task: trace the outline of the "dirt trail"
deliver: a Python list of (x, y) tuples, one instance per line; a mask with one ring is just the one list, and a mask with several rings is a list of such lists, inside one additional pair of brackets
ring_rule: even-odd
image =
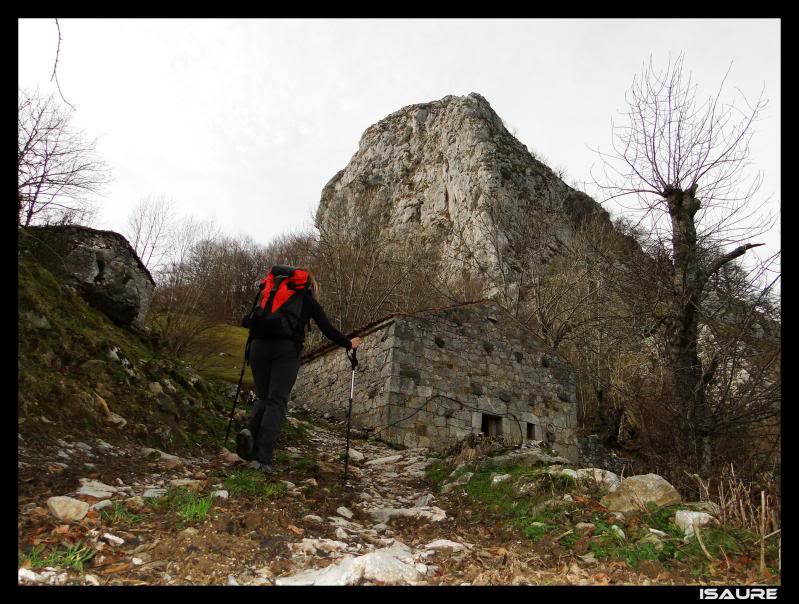
[[(553, 543), (534, 543), (500, 523), (475, 522), (472, 511), (457, 492), (444, 495), (434, 492), (423, 470), (430, 461), (425, 450), (396, 451), (377, 441), (354, 440), (349, 481), (342, 482), (344, 438), (340, 430), (319, 427), (291, 418), (292, 427), (305, 430), (305, 437), (279, 454), (275, 475), (268, 482), (253, 471), (243, 470), (243, 462), (231, 453), (180, 458), (143, 453), (141, 447), (128, 441), (111, 445), (98, 440), (77, 444), (68, 438), (34, 448), (20, 442), (19, 532), (21, 567), (20, 582), (68, 584), (150, 585), (203, 584), (277, 585), (290, 584), (544, 584), (671, 583), (670, 577), (637, 573), (623, 563), (584, 562)], [(84, 563), (84, 571), (32, 563), (35, 548), (56, 549), (81, 545), (95, 554)], [(61, 522), (48, 510), (47, 499), (60, 494), (107, 507), (102, 511), (91, 510), (81, 522)], [(189, 509), (170, 507), (177, 500), (164, 491), (176, 485), (212, 502), (205, 516), (179, 517)], [(104, 494), (102, 488), (116, 489)]]

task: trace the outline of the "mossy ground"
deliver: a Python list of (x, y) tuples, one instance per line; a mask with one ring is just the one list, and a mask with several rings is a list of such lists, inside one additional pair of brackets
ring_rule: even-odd
[[(551, 474), (544, 468), (510, 466), (460, 467), (450, 478), (453, 468), (443, 461), (436, 461), (426, 469), (428, 480), (438, 485), (455, 480), (465, 472), (473, 472), (473, 476), (461, 489), (466, 495), (466, 504), (474, 521), (489, 524), (499, 522), (532, 540), (566, 553), (581, 555), (592, 553), (597, 560), (622, 561), (637, 570), (645, 560), (665, 569), (687, 573), (700, 578), (718, 574), (722, 570), (752, 568), (759, 558), (760, 544), (759, 536), (751, 531), (727, 526), (708, 526), (701, 529), (703, 542), (712, 559), (708, 559), (696, 537), (685, 542), (682, 530), (674, 522), (679, 505), (660, 508), (650, 507), (647, 513), (631, 516), (621, 523), (598, 503), (603, 491), (588, 483), (578, 482), (566, 475)], [(770, 542), (765, 549), (766, 566), (771, 574), (778, 574), (779, 549), (776, 542)], [(661, 546), (644, 540), (652, 528), (667, 534), (660, 538)], [(573, 528), (580, 522), (591, 523), (596, 527), (592, 533), (584, 534)], [(536, 487), (526, 494), (519, 494), (518, 485), (533, 482)], [(491, 479), (498, 474), (510, 474), (510, 479), (494, 484)], [(563, 500), (563, 495), (570, 495), (572, 501)], [(624, 539), (619, 535), (618, 528), (624, 532)]]
[[(117, 326), (105, 315), (92, 307), (72, 288), (59, 282), (50, 272), (23, 251), (18, 262), (18, 386), (18, 414), (23, 438), (35, 421), (38, 436), (47, 432), (50, 426), (62, 433), (73, 429), (81, 433), (118, 434), (119, 430), (108, 423), (97, 397), (101, 397), (110, 411), (123, 417), (127, 423), (122, 433), (136, 438), (146, 445), (175, 450), (219, 445), (224, 431), (224, 416), (231, 403), (222, 385), (201, 378), (179, 359), (163, 353), (155, 340), (144, 334)], [(148, 386), (154, 382), (160, 382), (163, 392), (155, 393)]]

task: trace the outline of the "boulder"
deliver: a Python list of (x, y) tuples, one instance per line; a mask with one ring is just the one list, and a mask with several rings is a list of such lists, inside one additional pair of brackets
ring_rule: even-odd
[(35, 235), (28, 244), (39, 261), (55, 275), (77, 289), (88, 303), (103, 312), (116, 322), (123, 325), (141, 327), (152, 300), (155, 284), (149, 272), (127, 240), (117, 232), (103, 231), (75, 225), (57, 226), (27, 227)]
[(53, 515), (60, 520), (65, 521), (71, 521), (80, 522), (86, 515), (91, 507), (88, 503), (66, 496), (57, 496), (48, 498), (47, 503), (48, 508)]
[(661, 507), (681, 503), (681, 497), (674, 487), (658, 474), (644, 474), (630, 477), (622, 480), (618, 489), (602, 498), (599, 502), (609, 510), (615, 512), (620, 512), (625, 514), (638, 511), (645, 511), (648, 503)]

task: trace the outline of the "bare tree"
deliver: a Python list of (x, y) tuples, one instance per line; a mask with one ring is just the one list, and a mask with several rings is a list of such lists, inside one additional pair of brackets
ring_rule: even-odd
[(437, 263), (427, 249), (412, 237), (402, 238), (379, 233), (384, 218), (376, 211), (366, 210), (354, 216), (348, 214), (346, 210), (338, 208), (327, 211), (324, 223), (317, 221), (319, 232), (311, 265), (316, 273), (322, 289), (325, 307), (334, 321), (346, 332), (392, 312), (409, 312), (436, 305), (442, 298), (429, 290), (429, 283), (436, 276), (431, 269)]
[(184, 351), (197, 336), (211, 327), (214, 322), (205, 317), (202, 308), (206, 300), (213, 295), (214, 290), (207, 287), (208, 283), (207, 275), (211, 268), (213, 243), (219, 236), (219, 230), (213, 221), (196, 219), (189, 217), (178, 223), (173, 231), (168, 253), (161, 268), (154, 276), (157, 286), (150, 313), (150, 319), (171, 351), (177, 353)]
[(170, 240), (170, 231), (174, 225), (174, 202), (163, 195), (149, 196), (138, 203), (134, 208), (128, 218), (128, 228), (125, 234), (134, 249), (142, 261), (149, 270), (154, 271), (158, 268), (167, 251)]
[(84, 133), (74, 129), (71, 122), (72, 112), (59, 105), (53, 94), (43, 98), (38, 91), (32, 92), (20, 89), (18, 111), (18, 224), (26, 226), (36, 223), (87, 223), (93, 216), (94, 210), (91, 197), (101, 192), (110, 179), (106, 164), (97, 156), (97, 139), (87, 139)]
[(712, 419), (706, 391), (718, 367), (713, 362), (703, 365), (698, 354), (700, 303), (710, 278), (726, 265), (759, 244), (748, 241), (768, 229), (772, 218), (755, 219), (763, 204), (753, 204), (762, 179), (748, 174), (750, 142), (754, 124), (767, 104), (761, 95), (755, 103), (726, 104), (721, 100), (726, 74), (715, 95), (704, 102), (697, 101), (697, 89), (683, 69), (683, 55), (659, 72), (650, 61), (635, 78), (627, 98), (629, 107), (620, 126), (615, 124), (612, 152), (600, 154), (605, 170), (603, 182), (596, 184), (609, 193), (608, 199), (631, 197), (636, 201), (631, 209), (640, 212), (640, 224), (645, 225), (665, 257), (671, 287), (664, 291), (658, 323), (666, 335), (672, 395), (689, 419), (695, 445), (695, 466), (707, 476), (713, 459)]

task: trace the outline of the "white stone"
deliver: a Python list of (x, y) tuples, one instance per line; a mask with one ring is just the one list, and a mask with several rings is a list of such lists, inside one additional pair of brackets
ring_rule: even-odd
[(150, 488), (145, 490), (142, 496), (144, 498), (160, 498), (164, 496), (167, 490), (163, 488)]
[(343, 506), (340, 507), (335, 511), (342, 516), (348, 519), (351, 519), (354, 515), (352, 511), (347, 508)]
[(76, 493), (91, 496), (100, 499), (108, 498), (119, 491), (118, 488), (98, 481), (85, 478), (79, 479), (81, 486)]
[(400, 454), (391, 456), (380, 458), (372, 460), (366, 462), (365, 465), (369, 466), (382, 465), (394, 463), (402, 458)]
[(99, 501), (91, 506), (91, 509), (97, 510), (99, 511), (106, 508), (110, 507), (114, 504), (113, 503), (110, 499), (104, 499), (106, 500)]
[(303, 517), (304, 522), (305, 521), (312, 521), (321, 523), (324, 520), (319, 516), (310, 514)]
[(446, 518), (446, 512), (435, 506), (423, 506), (425, 507), (407, 508), (383, 508), (372, 510), (370, 513), (376, 522), (385, 524), (389, 522), (391, 518), (398, 517), (422, 518), (434, 522), (440, 522)]
[(229, 495), (228, 491), (226, 490), (216, 490), (211, 493), (212, 498), (228, 499)]
[(439, 539), (424, 545), (425, 549), (439, 551), (452, 551), (454, 552), (467, 550), (473, 548), (472, 544), (456, 542), (445, 539)]
[(492, 478), (492, 485), (494, 485), (510, 480), (511, 476), (510, 474), (504, 474), (500, 475), (497, 475)]
[(107, 542), (112, 545), (119, 546), (125, 544), (125, 540), (110, 533), (104, 533), (102, 537)]
[(590, 480), (595, 482), (598, 484), (607, 488), (609, 492), (613, 492), (617, 490), (621, 483), (620, 477), (616, 474), (607, 470), (596, 468), (583, 468), (576, 470), (577, 478), (581, 480)]
[(44, 581), (44, 578), (39, 574), (29, 569), (24, 568), (20, 568), (18, 571), (18, 582), (40, 583)]
[(355, 585), (362, 581), (374, 581), (391, 585), (414, 584), (425, 576), (415, 568), (413, 559), (407, 546), (398, 542), (393, 546), (356, 557), (347, 556), (338, 562), (319, 570), (308, 570), (292, 576), (277, 579), (275, 585)]
[(364, 454), (350, 447), (349, 452), (349, 458), (354, 461), (361, 461), (365, 458)]
[(622, 540), (626, 540), (626, 536), (624, 532), (619, 526), (614, 524), (615, 525), (611, 525), (609, 529), (611, 533), (612, 533), (618, 538)]
[(683, 532), (685, 537), (688, 538), (694, 534), (696, 526), (704, 526), (714, 521), (714, 518), (709, 514), (705, 512), (700, 512), (685, 510), (677, 510), (675, 517), (675, 523)]
[(55, 497), (50, 497), (47, 501), (48, 508), (53, 515), (60, 520), (67, 521), (79, 521), (83, 519), (89, 511), (90, 507), (88, 503), (66, 496), (57, 496)]

